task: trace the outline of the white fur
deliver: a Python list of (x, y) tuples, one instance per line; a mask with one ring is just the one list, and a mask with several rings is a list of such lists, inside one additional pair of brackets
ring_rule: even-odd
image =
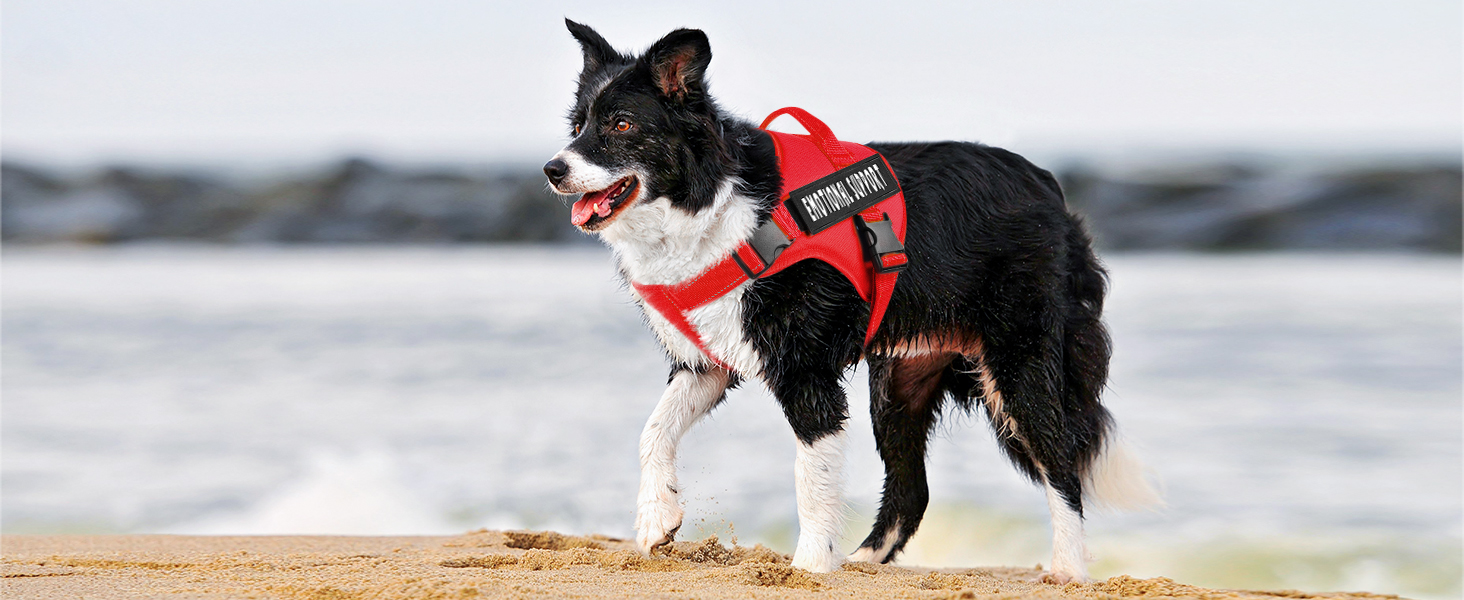
[(748, 378), (757, 378), (761, 372), (761, 364), (759, 354), (743, 334), (742, 302), (746, 287), (745, 283), (717, 300), (689, 312), (689, 321), (702, 336), (708, 347), (720, 360), (740, 373), (747, 374)]
[[(739, 244), (750, 236), (757, 223), (755, 204), (752, 200), (736, 193), (737, 180), (727, 180), (720, 186), (711, 206), (694, 215), (673, 206), (668, 198), (662, 197), (633, 204), (599, 233), (616, 254), (622, 269), (632, 282), (647, 285), (667, 285), (681, 283), (703, 272), (730, 254)], [(742, 298), (748, 283), (744, 283), (716, 300), (689, 312), (688, 320), (718, 357), (746, 377), (757, 377), (761, 372), (760, 360), (742, 331)], [(710, 364), (698, 348), (656, 310), (646, 308), (647, 320), (668, 351), (678, 360), (691, 365)]]
[(721, 183), (710, 207), (693, 214), (672, 206), (670, 199), (664, 196), (641, 202), (628, 208), (599, 233), (615, 252), (631, 280), (641, 284), (664, 285), (679, 283), (701, 273), (725, 257), (750, 236), (757, 224), (756, 206), (753, 200), (736, 193), (737, 180), (729, 179)]
[(1053, 486), (1046, 484), (1046, 493), (1052, 519), (1053, 533), (1053, 556), (1047, 578), (1056, 583), (1084, 582), (1088, 580), (1086, 568), (1087, 555), (1085, 546), (1082, 517), (1070, 507)]
[(881, 563), (887, 558), (899, 536), (900, 521), (898, 517), (887, 530), (879, 547), (875, 548), (863, 547), (858, 548), (855, 552), (849, 555), (848, 560), (853, 562)]
[(681, 524), (684, 513), (680, 505), (676, 474), (676, 451), (682, 437), (696, 422), (712, 408), (725, 391), (729, 380), (728, 372), (718, 367), (700, 374), (690, 371), (680, 371), (668, 386), (644, 427), (640, 440), (641, 482), (638, 496), (636, 526), (638, 547), (646, 555), (656, 546), (669, 541)]
[(844, 525), (844, 507), (842, 499), (844, 451), (847, 435), (841, 429), (809, 444), (799, 443), (795, 467), (795, 478), (800, 531), (798, 543), (791, 566), (819, 573), (831, 572), (843, 564), (844, 556), (837, 551)]
[(1115, 432), (1109, 432), (1097, 457), (1084, 475), (1085, 504), (1112, 510), (1137, 510), (1163, 506), (1163, 500), (1146, 478), (1144, 466)]
[(555, 191), (562, 194), (572, 194), (599, 191), (608, 188), (632, 172), (627, 169), (612, 171), (587, 161), (577, 152), (564, 148), (552, 158), (562, 160), (569, 166), (567, 175), (554, 186)]

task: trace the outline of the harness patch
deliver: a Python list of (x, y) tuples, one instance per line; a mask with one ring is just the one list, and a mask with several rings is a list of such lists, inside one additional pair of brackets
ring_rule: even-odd
[(900, 192), (899, 184), (881, 157), (875, 154), (790, 192), (787, 204), (799, 227), (807, 234), (813, 235), (860, 212)]

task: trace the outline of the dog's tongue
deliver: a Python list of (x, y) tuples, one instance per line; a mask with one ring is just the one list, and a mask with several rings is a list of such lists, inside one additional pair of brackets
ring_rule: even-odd
[(591, 217), (592, 213), (599, 213), (601, 217), (609, 215), (608, 206), (602, 207), (597, 211), (595, 205), (608, 195), (609, 189), (595, 192), (586, 193), (577, 201), (573, 205), (571, 220), (574, 225), (579, 226), (587, 222)]

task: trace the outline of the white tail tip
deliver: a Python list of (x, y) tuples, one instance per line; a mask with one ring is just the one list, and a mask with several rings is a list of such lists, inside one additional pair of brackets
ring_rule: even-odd
[(1090, 466), (1084, 477), (1085, 504), (1090, 504), (1100, 509), (1127, 511), (1161, 508), (1164, 504), (1163, 499), (1150, 482), (1147, 476), (1146, 469), (1125, 443), (1121, 441), (1115, 433), (1110, 432), (1104, 441), (1098, 456)]

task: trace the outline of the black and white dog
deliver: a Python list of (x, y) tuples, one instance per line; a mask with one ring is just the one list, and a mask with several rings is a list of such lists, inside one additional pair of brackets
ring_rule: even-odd
[[(1052, 175), (1011, 152), (974, 143), (869, 143), (887, 158), (903, 187), (908, 211), (906, 246), (911, 264), (901, 275), (882, 325), (867, 349), (863, 344), (870, 309), (847, 279), (827, 264), (812, 259), (747, 284), (690, 313), (689, 320), (730, 371), (714, 364), (670, 322), (636, 297), (672, 363), (669, 384), (644, 429), (640, 443), (642, 474), (636, 522), (637, 544), (644, 553), (672, 540), (682, 521), (675, 469), (676, 448), (683, 434), (743, 379), (761, 379), (779, 402), (799, 441), (795, 469), (800, 534), (792, 566), (823, 573), (837, 568), (846, 559), (838, 550), (844, 515), (841, 477), (848, 407), (840, 379), (860, 359), (868, 362), (873, 429), (886, 470), (883, 497), (873, 530), (848, 560), (890, 562), (918, 529), (928, 502), (925, 457), (928, 435), (948, 401), (964, 410), (984, 409), (1010, 461), (1046, 490), (1055, 534), (1049, 581), (1066, 582), (1086, 579), (1082, 518), (1085, 500), (1123, 507), (1156, 500), (1135, 462), (1117, 441), (1099, 395), (1107, 376), (1110, 342), (1100, 317), (1107, 282), (1080, 221), (1066, 210), (1062, 193)], [(597, 233), (614, 250), (623, 278), (644, 285), (675, 285), (721, 261), (767, 219), (779, 199), (782, 181), (772, 140), (752, 124), (720, 111), (702, 80), (711, 57), (708, 39), (700, 30), (674, 30), (638, 57), (620, 53), (592, 28), (567, 20), (569, 30), (582, 46), (584, 63), (570, 120), (572, 141), (543, 168), (560, 194), (580, 194), (572, 221), (584, 231)]]

